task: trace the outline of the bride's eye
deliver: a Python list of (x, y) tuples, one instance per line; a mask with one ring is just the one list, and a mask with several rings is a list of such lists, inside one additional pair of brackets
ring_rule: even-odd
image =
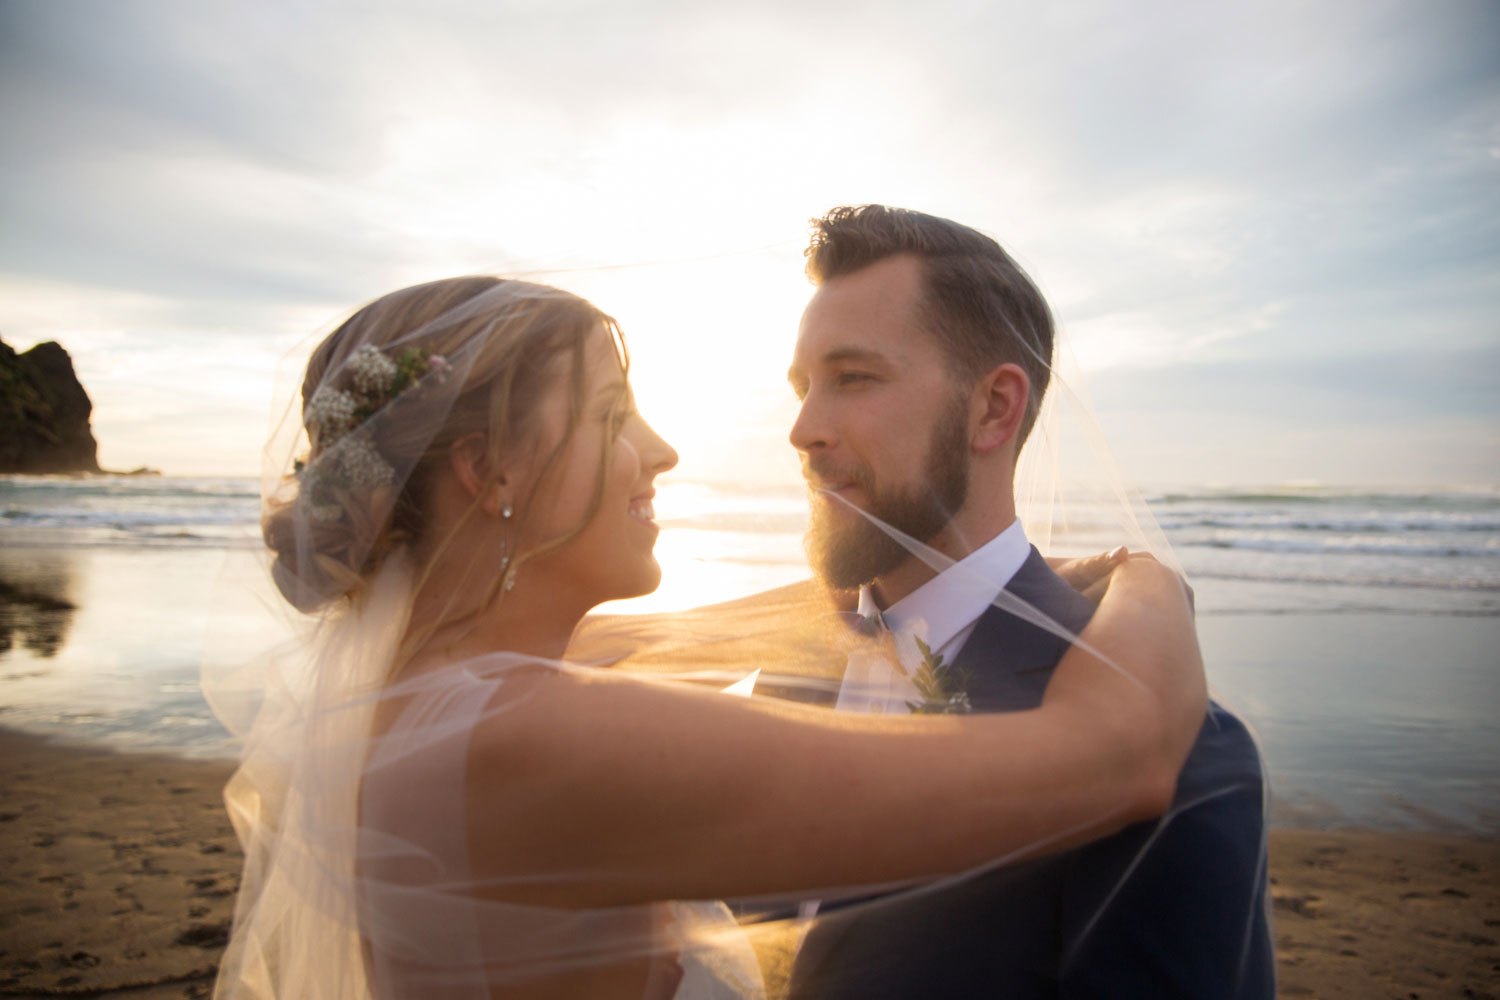
[(629, 400), (622, 400), (610, 409), (607, 416), (607, 420), (611, 433), (616, 436), (621, 433), (628, 420), (635, 414), (636, 410)]
[(638, 412), (632, 390), (627, 386), (615, 403), (611, 410), (610, 423), (612, 433), (617, 436), (622, 432), (625, 425)]

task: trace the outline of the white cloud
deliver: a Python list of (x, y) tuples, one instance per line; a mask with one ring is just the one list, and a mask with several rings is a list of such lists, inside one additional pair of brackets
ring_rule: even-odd
[[(13, 342), (55, 337), (72, 349), (96, 399), (105, 453), (184, 472), (254, 450), (227, 445), (265, 426), (249, 402), (286, 345), (382, 290), (460, 270), (548, 272), (618, 312), (639, 348), (641, 389), (663, 394), (663, 419), (706, 442), (760, 426), (780, 448), (776, 397), (803, 286), (797, 272), (803, 220), (833, 204), (877, 200), (945, 214), (996, 234), (1040, 280), (1087, 370), (1108, 373), (1191, 364), (1191, 378), (1221, 381), (1197, 406), (1238, 405), (1229, 364), (1473, 350), (1500, 343), (1500, 217), (1495, 6), (1346, 3), (1244, 5), (788, 3), (753, 5), (563, 3), (293, 4), (217, 7), (183, 3), (28, 4), (0, 8), (0, 213), (0, 330)], [(1410, 425), (1488, 441), (1430, 397)], [(737, 346), (739, 364), (705, 353), (703, 380), (667, 372), (707, 344)], [(774, 380), (728, 393), (755, 403), (736, 420), (717, 379)], [(1129, 401), (1111, 400), (1111, 419), (1131, 427)]]

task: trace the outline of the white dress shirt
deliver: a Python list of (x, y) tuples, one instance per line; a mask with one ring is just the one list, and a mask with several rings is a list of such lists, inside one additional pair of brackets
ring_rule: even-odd
[[(884, 611), (879, 609), (868, 585), (860, 589), (858, 611), (863, 618), (878, 614), (894, 634), (897, 651), (904, 663), (915, 660), (914, 636), (921, 636), (934, 654), (941, 654), (950, 665), (955, 660), (983, 612), (989, 608), (1030, 555), (1030, 546), (1018, 518), (1007, 529)], [(908, 703), (923, 700), (905, 671), (891, 664), (886, 656), (855, 653), (849, 659), (835, 708), (839, 711), (893, 714), (910, 714)], [(799, 918), (808, 922), (818, 913), (820, 902), (812, 899), (799, 906)]]
[(941, 654), (949, 664), (953, 663), (983, 612), (988, 609), (1029, 556), (1031, 548), (1018, 519), (998, 535), (884, 611), (879, 610), (868, 585), (860, 589), (858, 611), (864, 617), (879, 613), (894, 635), (902, 665), (890, 664), (888, 657), (851, 655), (835, 707), (841, 711), (891, 713), (908, 713), (907, 702), (922, 700), (906, 673), (912, 668), (916, 650), (913, 636), (922, 637), (934, 654)]

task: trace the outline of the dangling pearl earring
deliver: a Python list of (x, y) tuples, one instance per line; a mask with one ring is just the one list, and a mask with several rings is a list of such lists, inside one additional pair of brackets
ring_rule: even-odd
[[(515, 582), (515, 572), (510, 567), (510, 557), (507, 550), (509, 545), (503, 537), (501, 543), (502, 557), (500, 567), (503, 574), (503, 590), (508, 593), (513, 589)], [(513, 515), (513, 507), (507, 502), (500, 511), (502, 519), (509, 520)]]

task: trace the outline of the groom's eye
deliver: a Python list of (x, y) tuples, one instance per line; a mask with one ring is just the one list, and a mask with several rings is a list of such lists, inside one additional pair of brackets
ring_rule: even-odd
[(840, 373), (836, 378), (836, 383), (840, 385), (851, 385), (875, 380), (875, 376), (869, 373), (861, 372), (845, 371)]

